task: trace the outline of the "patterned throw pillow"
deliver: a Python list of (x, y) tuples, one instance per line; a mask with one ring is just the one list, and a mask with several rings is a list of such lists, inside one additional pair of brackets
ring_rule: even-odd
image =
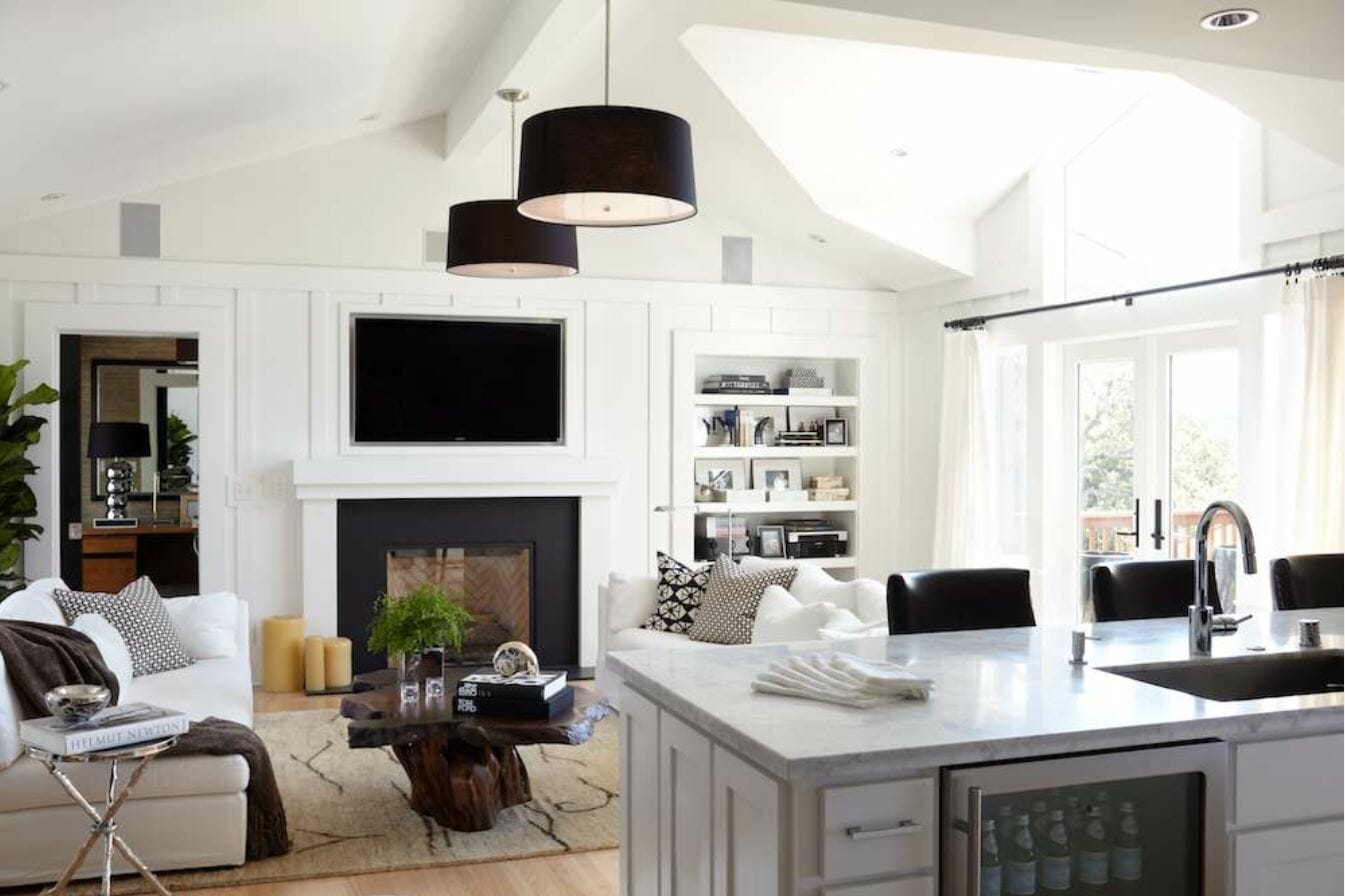
[(750, 644), (758, 606), (767, 588), (775, 584), (787, 590), (792, 584), (798, 568), (791, 566), (779, 566), (752, 572), (742, 572), (728, 557), (722, 557), (716, 562), (695, 619), (687, 634), (691, 640), (722, 644)]
[(659, 551), (657, 556), (658, 576), (657, 594), (658, 602), (656, 610), (641, 627), (645, 629), (683, 634), (687, 632), (694, 620), (710, 575), (711, 566), (690, 567)]
[(148, 577), (140, 577), (115, 594), (57, 589), (52, 595), (69, 625), (80, 615), (91, 613), (104, 617), (123, 637), (131, 658), (133, 675), (137, 677), (186, 667), (194, 663), (181, 643), (159, 593)]

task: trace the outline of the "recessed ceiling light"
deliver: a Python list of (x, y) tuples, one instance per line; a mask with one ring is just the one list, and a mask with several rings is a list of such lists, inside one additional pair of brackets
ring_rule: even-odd
[(890, 149), (890, 155), (895, 158), (904, 158), (908, 156), (910, 152), (904, 147), (898, 146)]
[(40, 196), (40, 200), (46, 202), (59, 200), (65, 198), (66, 194), (59, 192), (49, 192)]
[(1259, 12), (1249, 8), (1236, 8), (1217, 11), (1207, 15), (1201, 19), (1200, 25), (1203, 29), (1214, 31), (1239, 29), (1255, 23), (1259, 18)]
[(809, 233), (808, 238), (812, 241), (818, 244), (826, 244), (827, 241), (825, 237), (816, 233)]

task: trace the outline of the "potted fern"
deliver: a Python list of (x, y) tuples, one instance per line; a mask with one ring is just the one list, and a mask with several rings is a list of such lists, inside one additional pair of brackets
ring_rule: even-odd
[[(370, 626), (367, 647), (369, 651), (385, 653), (396, 668), (401, 699), (410, 702), (419, 698), (422, 659), (428, 652), (439, 652), (437, 670), (432, 670), (426, 685), (430, 696), (443, 696), (443, 651), (447, 646), (460, 653), (467, 633), (473, 622), (473, 615), (455, 598), (451, 598), (438, 588), (428, 584), (423, 584), (408, 594), (399, 597), (382, 593), (377, 600), (374, 618)], [(432, 686), (437, 679), (438, 689)]]
[(19, 373), (30, 362), (21, 359), (11, 364), (0, 364), (0, 600), (21, 588), (25, 581), (18, 571), (22, 543), (36, 538), (44, 531), (41, 526), (26, 521), (37, 513), (36, 498), (26, 479), (38, 469), (25, 455), (28, 448), (38, 443), (45, 418), (22, 412), (25, 407), (52, 403), (59, 399), (59, 392), (44, 383), (16, 396)]

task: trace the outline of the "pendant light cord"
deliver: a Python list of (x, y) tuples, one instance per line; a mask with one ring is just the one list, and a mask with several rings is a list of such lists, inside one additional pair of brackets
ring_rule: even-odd
[(510, 134), (509, 175), (511, 195), (512, 199), (517, 199), (517, 185), (515, 177), (515, 155), (516, 115), (517, 99), (510, 100)]
[(610, 70), (611, 20), (611, 0), (605, 0), (604, 47), (604, 105), (610, 105)]

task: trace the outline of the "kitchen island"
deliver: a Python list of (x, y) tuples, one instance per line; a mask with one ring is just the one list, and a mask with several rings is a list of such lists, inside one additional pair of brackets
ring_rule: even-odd
[[(805, 644), (610, 653), (606, 660), (622, 679), (623, 889), (630, 895), (687, 893), (882, 896), (970, 892), (963, 879), (968, 836), (953, 825), (970, 814), (965, 784), (980, 767), (1015, 770), (1027, 781), (1036, 767), (1097, 781), (1155, 771), (1139, 760), (1179, 757), (1167, 771), (1185, 770), (1201, 778), (1200, 861), (1203, 893), (1287, 893), (1305, 885), (1323, 893), (1340, 892), (1342, 821), (1342, 693), (1330, 692), (1218, 701), (1136, 680), (1106, 669), (1175, 662), (1210, 663), (1308, 653), (1332, 663), (1342, 646), (1342, 613), (1335, 609), (1258, 615), (1232, 634), (1216, 636), (1211, 659), (1189, 659), (1185, 618), (1089, 625), (1087, 666), (1069, 665), (1072, 627), (1005, 629)], [(930, 699), (863, 710), (751, 692), (751, 678), (782, 654), (829, 650), (900, 663), (935, 683)], [(1321, 619), (1322, 648), (1300, 652), (1297, 622), (1308, 617)], [(1176, 752), (1153, 748), (1189, 744)]]

